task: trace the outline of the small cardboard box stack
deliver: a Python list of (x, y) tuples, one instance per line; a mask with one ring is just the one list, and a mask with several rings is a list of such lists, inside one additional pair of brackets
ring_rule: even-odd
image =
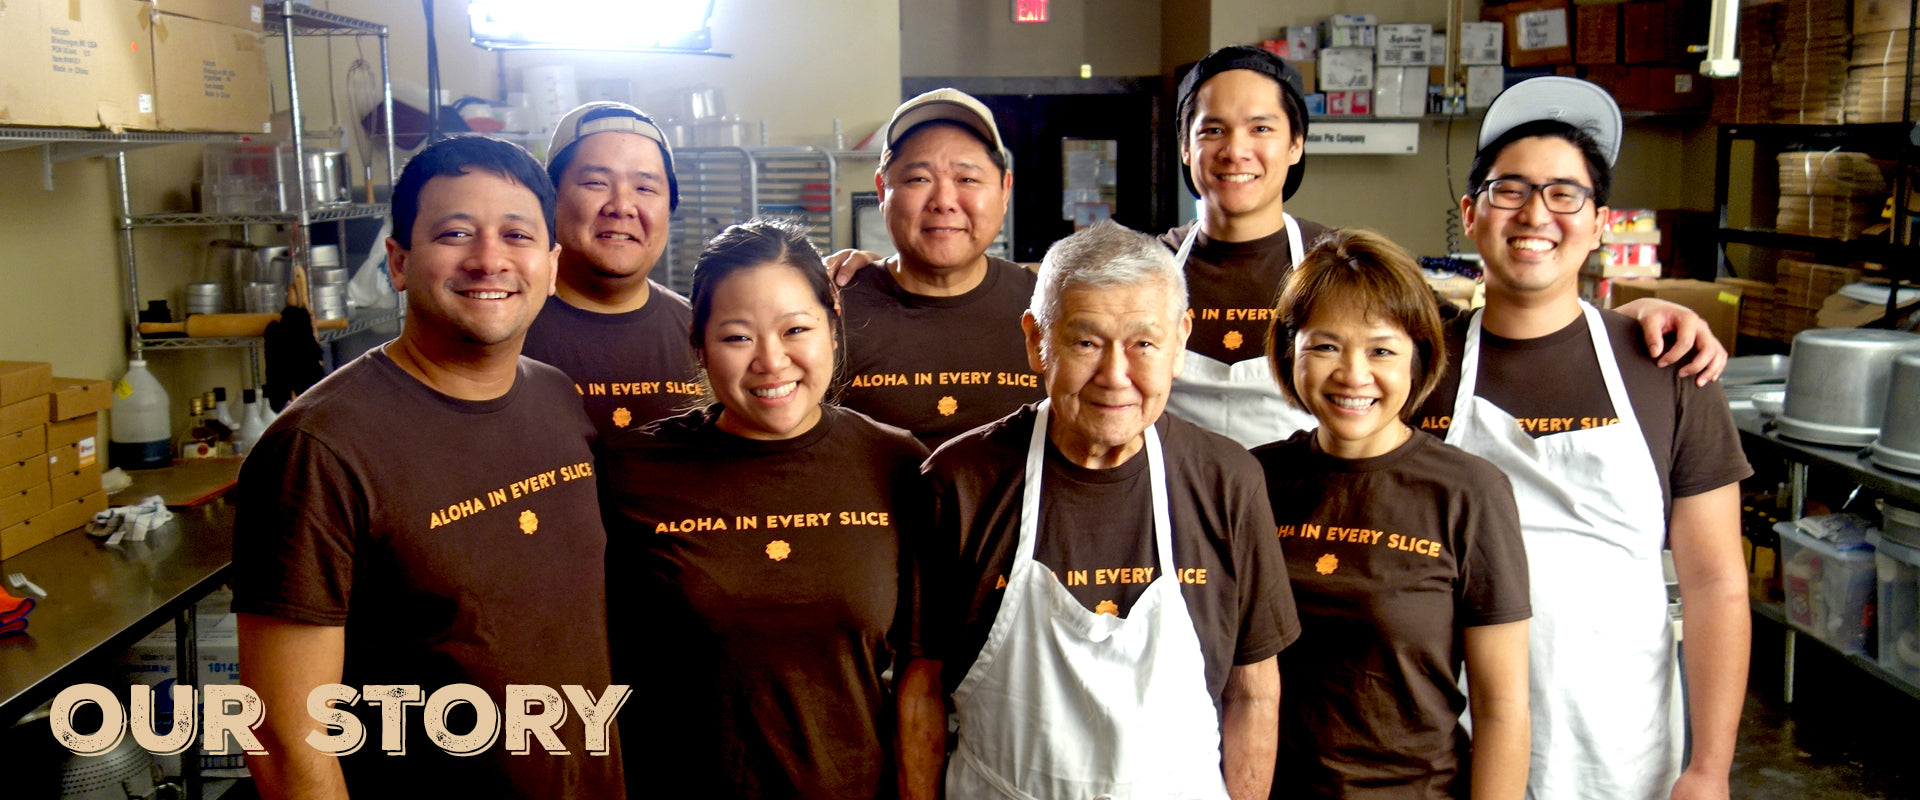
[(1723, 343), (1735, 343), (1741, 297), (1740, 290), (1736, 287), (1689, 279), (1654, 279), (1650, 280), (1624, 280), (1614, 282), (1612, 289), (1612, 305), (1616, 307), (1622, 304), (1646, 297), (1653, 297), (1677, 303), (1693, 310), (1706, 320), (1715, 337)]
[(1572, 16), (1567, 0), (1517, 0), (1503, 5), (1485, 5), (1482, 9), (1482, 20), (1502, 22), (1506, 29), (1506, 47), (1510, 67), (1547, 66), (1573, 63)]
[(1877, 222), (1888, 188), (1881, 166), (1865, 153), (1841, 151), (1780, 153), (1777, 157), (1780, 193), (1775, 228), (1782, 232), (1836, 239), (1852, 239)]
[(1775, 288), (1773, 299), (1775, 306), (1775, 326), (1772, 338), (1781, 341), (1789, 341), (1800, 331), (1818, 326), (1818, 313), (1827, 298), (1844, 286), (1859, 279), (1861, 271), (1851, 268), (1783, 258), (1777, 263)]
[(150, 42), (150, 6), (136, 0), (31, 0), (0, 3), (0, 124), (119, 129), (155, 129), (155, 82)]
[(1774, 122), (1794, 124), (1841, 124), (1844, 120), (1844, 95), (1850, 46), (1851, 26), (1846, 4), (1827, 0), (1784, 0), (1776, 36), (1781, 45), (1773, 65), (1775, 79)]
[(1776, 59), (1778, 20), (1781, 5), (1777, 3), (1745, 6), (1741, 9), (1736, 44), (1736, 55), (1742, 62), (1741, 74), (1734, 78), (1713, 81), (1713, 99), (1712, 120), (1723, 124), (1751, 124), (1771, 122), (1775, 80), (1772, 65)]
[[(1852, 54), (1845, 92), (1846, 122), (1851, 123), (1896, 122), (1902, 120), (1906, 78), (1906, 55), (1911, 33), (1910, 7), (1907, 3), (1890, 0), (1856, 0), (1854, 4)], [(1920, 118), (1920, 95), (1913, 100), (1914, 118)]]
[(1732, 286), (1740, 290), (1742, 298), (1737, 331), (1739, 335), (1773, 340), (1775, 333), (1775, 284), (1763, 281), (1730, 277), (1720, 277), (1714, 282)]
[(97, 444), (100, 411), (109, 405), (110, 392), (106, 381), (55, 378), (45, 362), (0, 362), (0, 558), (7, 558), (82, 525), (108, 504), (100, 483), (101, 468)]

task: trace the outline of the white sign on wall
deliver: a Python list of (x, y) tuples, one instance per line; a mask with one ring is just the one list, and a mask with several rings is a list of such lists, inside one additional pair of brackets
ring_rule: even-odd
[(1305, 152), (1310, 155), (1412, 155), (1418, 152), (1419, 122), (1392, 123), (1380, 122), (1325, 122), (1315, 120), (1306, 133)]

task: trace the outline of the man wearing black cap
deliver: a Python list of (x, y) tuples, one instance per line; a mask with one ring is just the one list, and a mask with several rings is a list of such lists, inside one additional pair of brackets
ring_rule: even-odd
[[(1420, 412), (1421, 426), (1504, 470), (1518, 503), (1532, 589), (1529, 676), (1533, 742), (1527, 796), (1536, 800), (1685, 800), (1725, 798), (1746, 680), (1750, 623), (1740, 538), (1738, 482), (1751, 474), (1720, 386), (1700, 386), (1655, 362), (1632, 321), (1585, 304), (1578, 296), (1578, 273), (1588, 253), (1597, 246), (1619, 147), (1621, 116), (1611, 97), (1592, 83), (1558, 76), (1531, 79), (1506, 90), (1487, 110), (1461, 208), (1466, 229), (1486, 264), (1486, 306), (1449, 328), (1449, 371)], [(1661, 555), (1669, 548), (1684, 614), (1680, 628), (1672, 626)], [(1684, 636), (1684, 670), (1673, 651)]]
[[(1200, 220), (1162, 235), (1164, 244), (1184, 254), (1194, 322), (1186, 367), (1169, 402), (1169, 411), (1249, 446), (1279, 440), (1313, 424), (1313, 418), (1291, 407), (1281, 396), (1266, 363), (1262, 341), (1277, 293), (1294, 263), (1328, 228), (1292, 217), (1283, 209), (1300, 185), (1305, 166), (1303, 152), (1308, 123), (1301, 75), (1291, 64), (1257, 47), (1229, 46), (1202, 58), (1181, 81), (1178, 94), (1179, 149), (1187, 187), (1200, 201)], [(1620, 310), (1641, 319), (1655, 354), (1665, 330), (1678, 328), (1677, 342), (1665, 349), (1664, 366), (1696, 346), (1702, 351), (1684, 372), (1703, 371), (1702, 382), (1717, 375), (1727, 355), (1697, 315), (1676, 304), (1639, 302)]]
[(640, 110), (624, 103), (597, 101), (575, 108), (559, 122), (548, 150), (548, 171), (559, 193), (555, 239), (561, 246), (557, 292), (528, 331), (524, 355), (557, 366), (573, 380), (601, 437), (667, 416), (698, 395), (688, 334), (692, 314), (687, 300), (649, 277), (668, 240), (670, 214), (678, 199), (672, 152), (658, 126)]

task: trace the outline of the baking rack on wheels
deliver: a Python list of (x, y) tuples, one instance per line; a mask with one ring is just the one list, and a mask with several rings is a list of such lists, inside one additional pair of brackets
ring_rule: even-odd
[(706, 242), (729, 226), (758, 216), (796, 219), (809, 227), (811, 240), (822, 253), (833, 252), (838, 241), (835, 206), (846, 204), (840, 198), (839, 164), (835, 152), (815, 147), (692, 147), (674, 149), (675, 172), (679, 182), (680, 202), (672, 216), (671, 235), (654, 279), (684, 295), (690, 292), (693, 267)]
[[(1866, 604), (1887, 606), (1878, 609), (1878, 636), (1867, 618), (1833, 619), (1846, 635), (1834, 636), (1827, 614), (1816, 605), (1804, 608), (1795, 604), (1791, 587), (1787, 604), (1753, 600), (1754, 613), (1782, 626), (1784, 633), (1783, 698), (1792, 703), (1794, 696), (1796, 648), (1803, 638), (1832, 649), (1853, 666), (1920, 700), (1920, 653), (1906, 654), (1920, 648), (1920, 598), (1913, 589), (1920, 579), (1920, 552), (1894, 543), (1883, 544), (1879, 551), (1832, 552), (1824, 543), (1789, 533), (1782, 535), (1780, 573), (1786, 579), (1788, 545), (1815, 550), (1829, 572), (1824, 581), (1810, 581), (1817, 586), (1879, 593)], [(1759, 413), (1737, 411), (1735, 416), (1748, 460), (1781, 459), (1786, 465), (1789, 517), (1798, 520), (1804, 513), (1812, 481), (1838, 481), (1845, 492), (1863, 492), (1920, 509), (1920, 476), (1884, 469), (1862, 455), (1863, 448), (1822, 446), (1780, 437)], [(1878, 658), (1867, 654), (1868, 639), (1876, 639), (1880, 652)], [(1822, 602), (1837, 602), (1830, 596)]]

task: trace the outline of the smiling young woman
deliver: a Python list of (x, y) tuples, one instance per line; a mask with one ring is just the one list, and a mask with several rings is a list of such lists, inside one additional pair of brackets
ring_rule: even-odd
[[(1406, 252), (1377, 234), (1346, 229), (1329, 235), (1291, 273), (1276, 307), (1266, 349), (1283, 396), (1318, 419), (1318, 428), (1253, 450), (1263, 469), (1301, 621), (1301, 639), (1281, 654), (1282, 695), (1276, 796), (1353, 797), (1389, 785), (1405, 790), (1395, 797), (1518, 799), (1528, 770), (1527, 621), (1531, 614), (1528, 575), (1515, 501), (1507, 478), (1492, 465), (1411, 427), (1407, 420), (1443, 373), (1446, 351), (1436, 303)], [(1475, 726), (1471, 740), (1458, 721), (1470, 702)], [(1458, 689), (1462, 662), (1471, 692)]]

